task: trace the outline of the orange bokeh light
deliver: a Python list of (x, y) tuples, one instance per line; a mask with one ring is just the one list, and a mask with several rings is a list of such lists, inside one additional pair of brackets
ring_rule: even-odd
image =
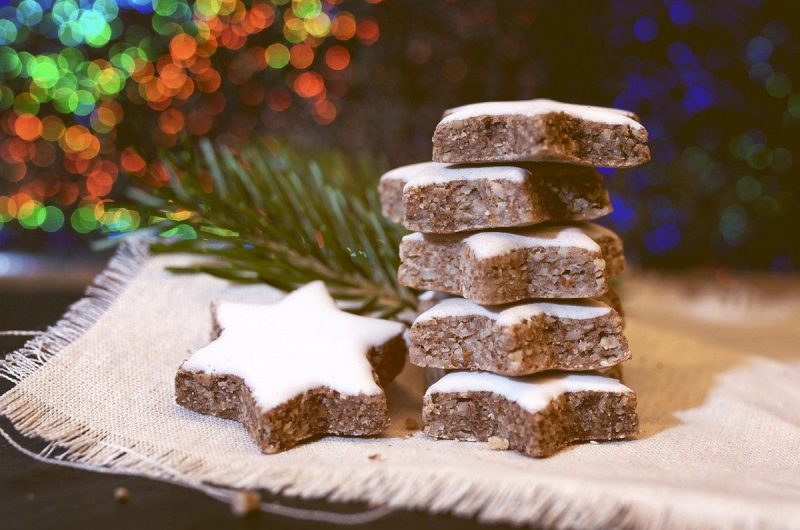
[(370, 18), (364, 18), (359, 20), (357, 26), (356, 35), (361, 42), (366, 45), (371, 45), (378, 41), (380, 34), (380, 29), (376, 21)]
[(143, 158), (138, 154), (134, 148), (128, 146), (122, 153), (120, 157), (120, 164), (123, 169), (124, 170), (131, 173), (140, 173), (146, 168), (146, 164)]
[(172, 108), (166, 110), (159, 115), (158, 121), (160, 130), (166, 134), (175, 135), (184, 129), (185, 122), (183, 113), (176, 109)]
[(334, 104), (330, 101), (326, 99), (321, 99), (314, 104), (314, 117), (317, 122), (324, 125), (331, 123), (335, 118), (337, 114), (337, 110)]
[(290, 61), (293, 67), (300, 69), (304, 69), (308, 67), (313, 63), (314, 57), (314, 52), (312, 48), (305, 44), (297, 44), (290, 49)]
[(325, 57), (326, 66), (333, 70), (338, 71), (346, 69), (350, 62), (350, 55), (347, 49), (340, 45), (336, 45), (327, 50)]
[(56, 141), (63, 135), (65, 128), (63, 123), (59, 117), (51, 115), (42, 118), (43, 129), (42, 136), (44, 139), (52, 142)]
[(34, 115), (30, 114), (22, 114), (17, 117), (14, 123), (14, 132), (22, 139), (28, 141), (33, 141), (40, 137), (43, 131), (43, 125), (40, 119)]
[(197, 43), (194, 38), (186, 34), (178, 34), (173, 37), (169, 44), (170, 53), (175, 61), (185, 61), (194, 57), (197, 52)]
[(336, 17), (333, 21), (331, 31), (336, 38), (340, 40), (349, 40), (356, 34), (356, 20), (350, 13), (342, 12), (336, 16)]
[(321, 95), (325, 88), (323, 79), (320, 75), (314, 72), (303, 72), (294, 80), (293, 87), (296, 93), (302, 97), (307, 98), (312, 98)]

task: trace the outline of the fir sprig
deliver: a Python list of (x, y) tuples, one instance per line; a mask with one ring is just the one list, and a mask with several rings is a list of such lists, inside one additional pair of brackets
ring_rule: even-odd
[(152, 245), (154, 253), (181, 252), (207, 256), (209, 260), (192, 266), (171, 268), (176, 272), (200, 272), (240, 282), (263, 282), (285, 290), (290, 290), (314, 280), (324, 280), (335, 299), (349, 302), (344, 305), (349, 311), (396, 319), (403, 311), (416, 307), (414, 295), (398, 283), (396, 273), (399, 264), (397, 249), (404, 230), (382, 218), (376, 190), (376, 175), (381, 174), (377, 164), (368, 157), (351, 158), (337, 151), (302, 153), (275, 142), (257, 142), (235, 154), (225, 147), (214, 148), (209, 142), (202, 142), (198, 148), (178, 151), (166, 156), (164, 161), (171, 185), (148, 192), (134, 191), (134, 198), (156, 220), (161, 234), (172, 238)]

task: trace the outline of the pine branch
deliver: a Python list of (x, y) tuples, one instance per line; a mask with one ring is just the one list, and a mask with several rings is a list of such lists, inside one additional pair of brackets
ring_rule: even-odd
[(204, 141), (197, 150), (187, 149), (166, 156), (164, 163), (170, 178), (170, 187), (156, 189), (150, 194), (137, 190), (134, 197), (143, 212), (149, 213), (165, 239), (151, 246), (155, 253), (178, 252), (207, 256), (208, 260), (194, 266), (171, 269), (183, 273), (205, 273), (240, 282), (262, 282), (289, 291), (313, 280), (324, 280), (335, 299), (349, 302), (346, 306), (350, 312), (393, 318), (416, 306), (415, 295), (398, 283), (396, 273), (399, 262), (397, 251), (403, 229), (381, 218), (375, 179), (381, 173), (373, 160), (364, 157), (352, 160), (337, 151), (326, 151), (309, 156), (273, 142), (255, 143), (237, 154)]

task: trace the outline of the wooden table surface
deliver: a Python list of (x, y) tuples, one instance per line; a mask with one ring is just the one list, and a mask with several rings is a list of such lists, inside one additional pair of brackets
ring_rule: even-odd
[[(115, 528), (120, 529), (204, 529), (209, 528), (244, 529), (277, 528), (308, 529), (341, 528), (334, 525), (299, 521), (262, 513), (251, 514), (244, 518), (234, 516), (227, 505), (193, 490), (145, 479), (95, 473), (38, 462), (20, 453), (0, 437), (0, 528), (7, 530), (27, 529), (46, 530)], [(0, 285), (0, 330), (24, 329), (40, 330), (55, 322), (71, 303), (82, 296), (82, 286), (73, 284), (67, 287), (37, 282), (8, 282)], [(500, 525), (484, 526), (474, 521), (445, 516), (430, 516), (416, 512), (398, 511), (377, 522), (359, 528), (415, 529), (434, 528), (438, 530), (450, 528), (506, 528)], [(334, 505), (319, 501), (299, 501), (275, 498), (277, 502), (293, 506), (327, 510), (350, 511), (364, 509), (356, 505)], [(0, 353), (7, 353), (21, 346), (25, 339), (0, 336)], [(122, 504), (114, 500), (114, 489), (125, 487), (130, 493), (129, 502)], [(10, 384), (0, 378), (0, 394), (9, 389)], [(0, 420), (0, 427), (10, 433), (9, 423)]]

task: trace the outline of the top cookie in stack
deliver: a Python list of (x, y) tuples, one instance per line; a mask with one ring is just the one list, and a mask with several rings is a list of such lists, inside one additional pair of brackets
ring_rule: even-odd
[[(447, 374), (425, 394), (425, 431), (434, 437), (479, 440), (499, 435), (512, 448), (533, 456), (544, 456), (573, 441), (624, 438), (636, 433), (635, 395), (627, 387), (601, 375), (567, 373), (614, 367), (630, 357), (619, 311), (610, 305), (609, 279), (624, 270), (621, 239), (610, 230), (585, 222), (608, 214), (612, 209), (600, 176), (591, 166), (631, 167), (648, 161), (647, 132), (633, 113), (614, 109), (567, 104), (541, 99), (532, 101), (481, 103), (448, 110), (433, 135), (433, 161), (399, 168), (386, 173), (379, 181), (383, 214), (415, 231), (401, 241), (399, 281), (406, 286), (439, 292), (436, 304), (417, 318), (411, 330), (410, 362), (424, 367), (468, 371)], [(554, 369), (545, 379), (533, 374)]]

